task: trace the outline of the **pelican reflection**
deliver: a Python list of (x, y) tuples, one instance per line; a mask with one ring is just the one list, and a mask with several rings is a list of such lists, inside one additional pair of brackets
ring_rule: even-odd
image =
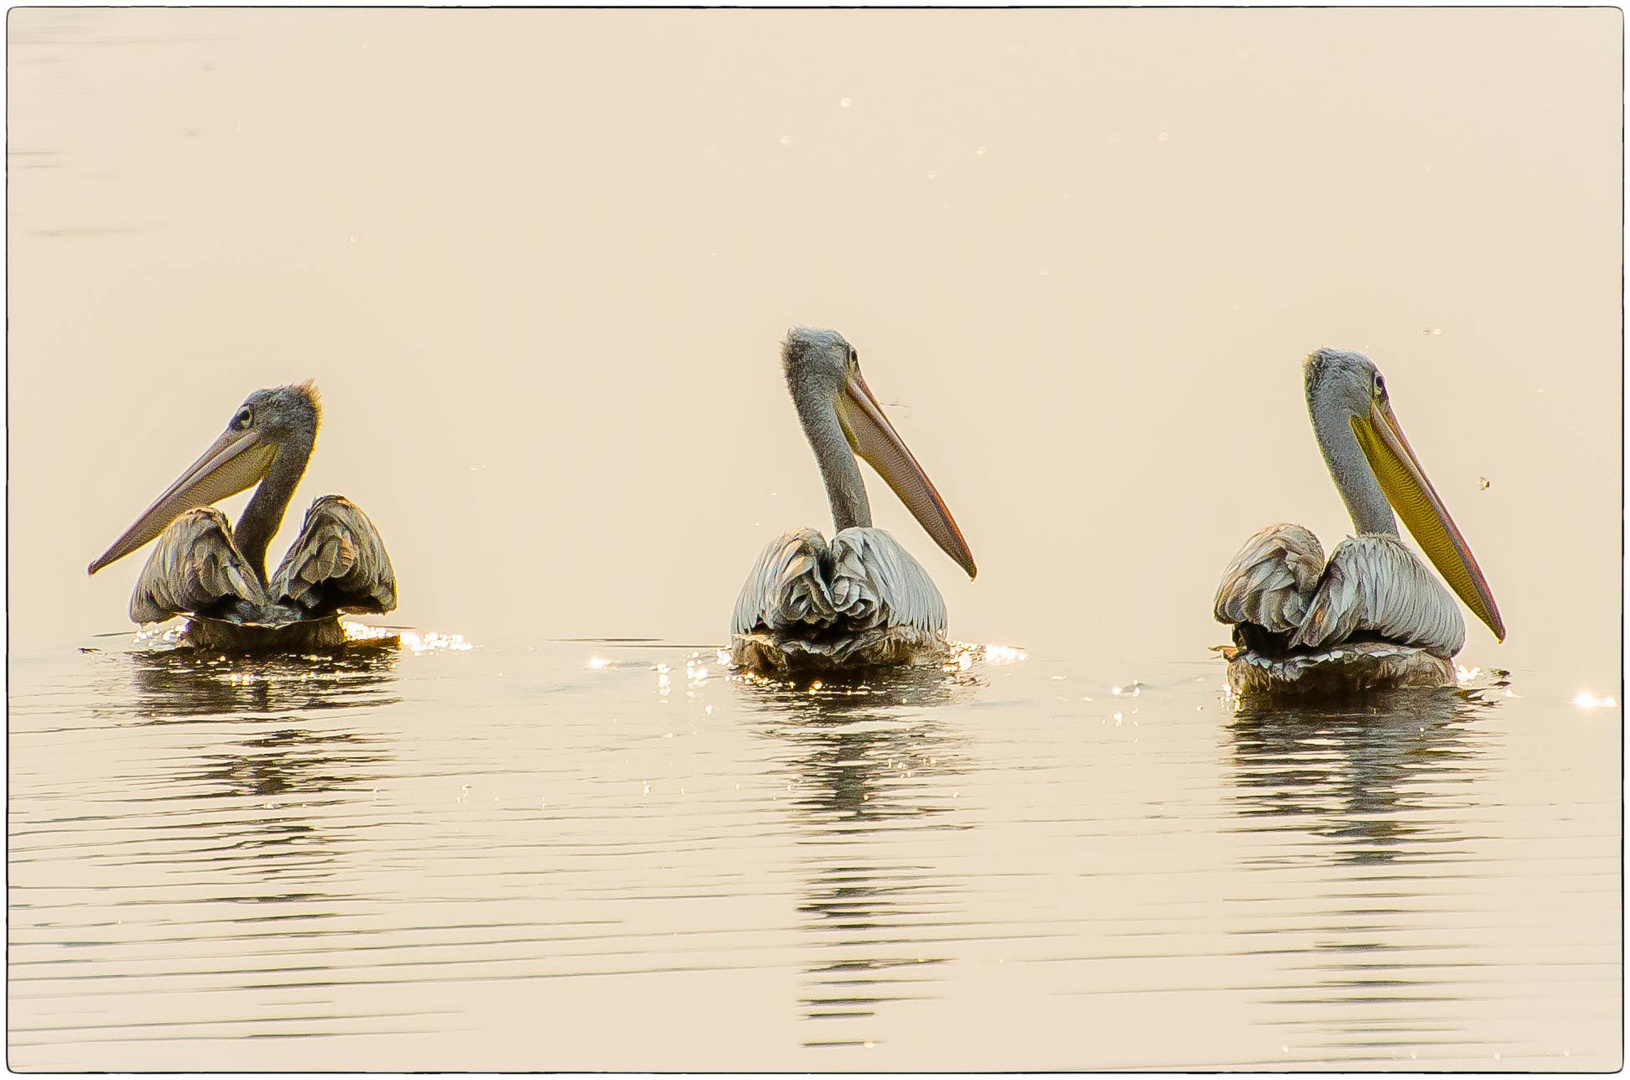
[[(219, 657), (192, 649), (130, 652), (137, 723), (146, 728), (190, 730), (185, 740), (156, 738), (147, 745), (172, 748), (162, 761), (143, 761), (144, 771), (161, 770), (166, 777), (160, 798), (183, 804), (194, 822), (184, 833), (187, 861), (205, 864), (214, 872), (247, 874), (275, 891), (257, 900), (289, 899), (288, 882), (328, 878), (347, 843), (343, 837), (368, 819), (356, 815), (356, 804), (368, 799), (395, 755), (386, 736), (324, 712), (396, 704), (397, 649), (355, 648), (319, 656)], [(150, 776), (136, 778), (140, 787), (154, 784)], [(178, 853), (167, 848), (162, 860), (173, 861)]]
[(808, 985), (799, 1004), (803, 1018), (821, 1023), (805, 1040), (805, 1046), (859, 1046), (884, 1040), (876, 1015), (886, 1003), (935, 996), (936, 969), (949, 962), (936, 929), (956, 920), (961, 910), (952, 882), (936, 864), (934, 835), (973, 827), (956, 816), (956, 779), (970, 769), (964, 741), (936, 709), (971, 696), (979, 681), (971, 672), (907, 667), (875, 671), (867, 681), (838, 686), (757, 681), (744, 683), (742, 698), (764, 718), (757, 731), (784, 748), (783, 761), (793, 777), (793, 810), (800, 850), (807, 854), (807, 876), (797, 911), (814, 951), (804, 970)]
[(151, 649), (130, 651), (137, 709), (142, 717), (153, 719), (318, 710), (395, 704), (399, 699), (394, 690), (399, 655), (392, 637), (382, 645), (356, 644), (341, 652), (231, 656), (195, 649)]
[(1242, 704), (1229, 724), (1235, 770), (1232, 783), (1240, 789), (1236, 812), (1260, 828), (1297, 828), (1340, 842), (1325, 857), (1346, 862), (1382, 862), (1410, 853), (1408, 841), (1435, 828), (1409, 816), (1429, 806), (1446, 782), (1472, 778), (1478, 773), (1470, 737), (1477, 716), (1490, 706), (1474, 692), (1439, 688), (1382, 692), (1358, 705), (1281, 708)]
[[(1441, 689), (1397, 690), (1367, 698), (1363, 708), (1242, 706), (1229, 724), (1238, 832), (1266, 834), (1267, 851), (1241, 866), (1252, 883), (1235, 930), (1242, 952), (1282, 965), (1281, 986), (1265, 1003), (1272, 1021), (1291, 1028), (1295, 1047), (1320, 1062), (1390, 1062), (1398, 1047), (1432, 1047), (1461, 1038), (1440, 1003), (1460, 991), (1445, 970), (1446, 958), (1472, 946), (1456, 938), (1457, 902), (1447, 894), (1475, 839), (1465, 824), (1467, 800), (1477, 800), (1483, 774), (1479, 721), (1491, 705), (1473, 691)], [(1287, 918), (1279, 902), (1292, 897), (1297, 914)]]

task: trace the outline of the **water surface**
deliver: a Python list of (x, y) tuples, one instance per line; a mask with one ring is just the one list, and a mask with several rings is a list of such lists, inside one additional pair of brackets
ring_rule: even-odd
[(1618, 713), (1522, 698), (1522, 684), (1400, 696), (1374, 708), (1328, 711), (1237, 708), (1222, 695), (1216, 663), (1168, 663), (1113, 678), (1091, 664), (1008, 653), (856, 687), (795, 687), (730, 677), (713, 652), (655, 642), (375, 650), (333, 662), (255, 662), (129, 652), (19, 656), (13, 664), (11, 837), (11, 1058), (14, 1068), (1002, 1068), (1360, 1065), (1478, 1068), (1609, 1068), (1619, 1057)]

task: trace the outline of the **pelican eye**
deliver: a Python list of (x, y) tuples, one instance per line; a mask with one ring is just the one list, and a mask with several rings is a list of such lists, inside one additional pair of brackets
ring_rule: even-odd
[(246, 430), (251, 424), (253, 417), (253, 413), (250, 407), (244, 406), (236, 415), (232, 422), (232, 426), (239, 430)]
[(1377, 372), (1374, 384), (1374, 390), (1375, 396), (1379, 399), (1385, 400), (1387, 396), (1386, 386), (1384, 378)]

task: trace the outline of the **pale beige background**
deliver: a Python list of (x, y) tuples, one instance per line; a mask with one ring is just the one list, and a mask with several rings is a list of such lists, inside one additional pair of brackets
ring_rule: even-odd
[(88, 580), (83, 567), (204, 447), (252, 388), (315, 376), (327, 400), (327, 420), (292, 519), (315, 494), (342, 491), (364, 506), (386, 535), (402, 582), (400, 620), (473, 637), (641, 635), (718, 642), (740, 580), (766, 538), (796, 524), (830, 525), (819, 482), (780, 381), (776, 341), (793, 322), (839, 327), (859, 348), (872, 384), (957, 514), (982, 569), (968, 584), (874, 479), (876, 515), (919, 555), (945, 592), (957, 635), (1057, 653), (1184, 658), (1223, 638), (1208, 612), (1217, 575), (1245, 536), (1270, 520), (1299, 520), (1333, 543), (1349, 528), (1308, 432), (1297, 365), (1318, 344), (1367, 350), (1386, 370), (1404, 426), (1487, 572), (1511, 630), (1505, 647), (1473, 624), (1466, 659), (1606, 683), (1617, 674), (1620, 528), (1620, 13), (1601, 10), (823, 12), (13, 11), (10, 20), (10, 607), (15, 644), (71, 644), (120, 627), (139, 556)]
[[(9, 17), (10, 1064), (30, 1068), (874, 1068), (1257, 1067), (1617, 1068), (1621, 1063), (1620, 712), (1571, 705), (1576, 690), (1615, 691), (1620, 669), (1621, 14), (1615, 10), (878, 12), (22, 11)], [(1349, 527), (1308, 431), (1298, 364), (1317, 345), (1367, 349), (1386, 370), (1399, 417), (1493, 583), (1511, 634), (1502, 647), (1474, 621), (1463, 661), (1516, 668), (1509, 698), (1430, 697), (1374, 715), (1231, 714), (1218, 699), (1211, 592), (1237, 545), (1268, 521), (1300, 520), (1333, 544)], [(540, 642), (593, 634), (719, 643), (740, 581), (767, 537), (829, 518), (781, 380), (776, 342), (791, 322), (836, 325), (860, 347), (868, 378), (957, 514), (982, 569), (970, 585), (875, 481), (875, 508), (938, 580), (958, 636), (1032, 652), (899, 697), (783, 694), (687, 669), (688, 648)], [(126, 652), (124, 608), (140, 555), (87, 579), (83, 568), (220, 430), (248, 390), (315, 376), (328, 418), (295, 510), (327, 490), (352, 495), (384, 530), (401, 579), (402, 623), (465, 634), (482, 649), (254, 666)]]

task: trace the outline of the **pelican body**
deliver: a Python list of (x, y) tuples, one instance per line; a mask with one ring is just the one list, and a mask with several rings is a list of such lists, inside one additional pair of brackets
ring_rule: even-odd
[(967, 544), (936, 489), (889, 422), (861, 374), (856, 350), (836, 331), (794, 327), (783, 342), (782, 360), (788, 388), (825, 483), (836, 531), (829, 542), (813, 527), (789, 531), (770, 543), (754, 565), (740, 593), (732, 621), (732, 660), (739, 666), (782, 674), (825, 674), (874, 666), (937, 661), (946, 652), (946, 608), (928, 573), (890, 534), (872, 525), (870, 505), (856, 458), (863, 457), (885, 480), (938, 545), (973, 578), (977, 570)]
[[(394, 569), (377, 530), (362, 511), (342, 496), (321, 496), (308, 509), (300, 535), (273, 574), (267, 572), (267, 550), (310, 459), (321, 417), (320, 400), (312, 383), (258, 390), (244, 401), (221, 435), (88, 570), (92, 574), (157, 538), (156, 544), (130, 598), (130, 617), (139, 624), (186, 616), (185, 643), (234, 651), (305, 650), (340, 646), (346, 640), (338, 619), (341, 613), (384, 613), (396, 607)], [(257, 487), (235, 527), (212, 504), (253, 486)]]
[(1310, 354), (1303, 366), (1306, 396), (1316, 440), (1353, 521), (1355, 535), (1340, 542), (1326, 561), (1318, 539), (1300, 525), (1272, 524), (1249, 539), (1229, 566), (1215, 597), (1215, 618), (1233, 626), (1235, 647), (1227, 651), (1229, 684), (1236, 693), (1354, 694), (1374, 689), (1455, 685), (1453, 658), (1464, 644), (1465, 626), (1452, 595), (1400, 539), (1393, 508), (1458, 597), (1503, 641), (1505, 629), (1489, 586), (1461, 534), (1412, 451), (1391, 408), (1385, 381), (1373, 363), (1361, 354), (1323, 349)]

